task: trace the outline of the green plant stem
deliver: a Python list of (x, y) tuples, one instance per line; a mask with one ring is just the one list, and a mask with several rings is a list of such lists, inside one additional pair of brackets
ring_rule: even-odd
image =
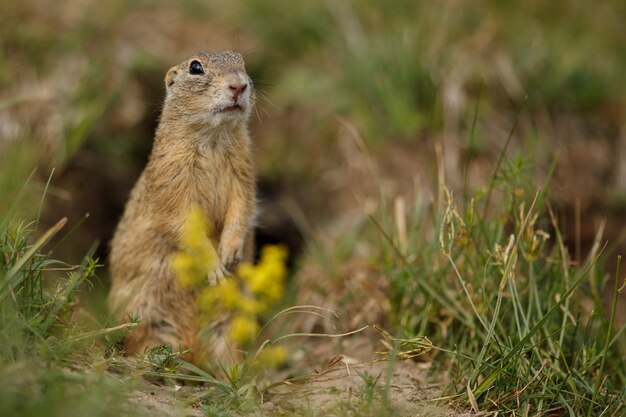
[[(554, 305), (543, 317), (510, 351), (501, 361), (502, 364), (505, 364), (513, 358), (513, 356), (518, 355), (523, 346), (527, 343), (538, 330), (542, 328), (549, 318), (557, 311), (567, 298), (571, 295), (586, 276), (592, 265), (595, 265), (600, 255), (597, 255), (592, 262), (590, 262), (583, 272), (577, 277), (570, 287)], [(476, 388), (475, 393), (476, 397), (477, 397), (489, 388), (490, 385), (503, 371), (505, 367), (501, 367), (486, 377), (484, 381)]]
[(615, 276), (615, 281), (609, 322), (607, 328), (603, 350), (601, 356), (601, 364), (595, 379), (595, 385), (592, 398), (589, 404), (587, 415), (587, 417), (591, 416), (599, 392), (603, 381), (606, 358), (611, 338), (617, 307), (617, 303), (619, 291), (618, 291), (620, 279), (620, 275), (621, 255), (617, 257), (617, 264)]

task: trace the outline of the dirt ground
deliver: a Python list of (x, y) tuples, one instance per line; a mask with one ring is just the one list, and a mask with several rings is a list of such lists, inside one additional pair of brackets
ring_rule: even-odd
[[(299, 385), (281, 386), (270, 395), (270, 409), (276, 410), (276, 414), (297, 415), (379, 415), (385, 408), (385, 401), (387, 401), (390, 409), (400, 416), (463, 416), (433, 401), (440, 392), (440, 384), (432, 381), (427, 375), (429, 363), (418, 363), (407, 361), (393, 365), (389, 386), (384, 382), (390, 369), (390, 363), (381, 362), (370, 364), (340, 366), (331, 372)], [(364, 373), (374, 378), (376, 382), (371, 401), (369, 400)]]
[[(391, 363), (387, 361), (373, 361), (377, 347), (371, 337), (359, 336), (344, 344), (342, 351), (354, 352), (354, 356), (343, 354), (333, 356), (329, 354), (336, 349), (328, 344), (321, 344), (306, 350), (297, 351), (290, 367), (272, 376), (271, 388), (265, 389), (255, 408), (232, 415), (280, 416), (371, 416), (390, 415), (397, 416), (468, 417), (476, 414), (457, 411), (444, 400), (435, 400), (441, 394), (445, 380), (437, 379), (431, 369), (431, 362), (423, 362), (410, 359)], [(134, 395), (136, 403), (150, 414), (176, 417), (183, 416), (205, 416), (200, 404), (207, 388), (187, 386), (163, 386), (151, 384), (136, 390)]]
[[(303, 415), (318, 416), (375, 415), (385, 409), (385, 394), (388, 399), (388, 407), (398, 416), (443, 416), (468, 417), (474, 414), (457, 412), (434, 401), (442, 387), (427, 376), (428, 363), (408, 362), (398, 363), (393, 369), (388, 390), (384, 382), (390, 364), (382, 362), (356, 365), (340, 364), (333, 370), (324, 374), (312, 377), (304, 382), (280, 385), (267, 393), (258, 409), (248, 415), (279, 416), (298, 416)], [(139, 406), (153, 415), (170, 416), (205, 416), (198, 404), (189, 404), (190, 400), (201, 395), (203, 388), (178, 386), (170, 387), (153, 385), (135, 391), (135, 400)], [(369, 401), (363, 377), (364, 372), (378, 380)]]

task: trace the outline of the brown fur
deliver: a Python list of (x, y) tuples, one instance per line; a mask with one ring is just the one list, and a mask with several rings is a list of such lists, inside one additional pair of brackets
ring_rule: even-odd
[[(193, 294), (179, 285), (170, 266), (171, 255), (178, 250), (181, 230), (185, 217), (193, 205), (199, 205), (204, 212), (212, 233), (209, 237), (219, 252), (220, 265), (211, 275), (218, 279), (241, 260), (251, 238), (251, 230), (255, 212), (255, 179), (247, 123), (254, 100), (254, 93), (241, 56), (233, 52), (199, 53), (168, 71), (165, 80), (167, 93), (149, 162), (133, 189), (111, 244), (110, 262), (112, 281), (109, 304), (122, 320), (129, 314), (141, 316), (141, 326), (129, 334), (124, 344), (127, 354), (133, 354), (153, 345), (168, 344), (196, 349), (198, 328)], [(192, 61), (200, 61), (205, 73), (197, 75), (189, 73)], [(240, 108), (229, 109), (234, 104)]]

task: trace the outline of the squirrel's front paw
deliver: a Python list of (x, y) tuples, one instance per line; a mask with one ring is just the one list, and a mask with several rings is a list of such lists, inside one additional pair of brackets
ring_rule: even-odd
[(208, 273), (208, 282), (210, 286), (215, 286), (219, 284), (228, 274), (228, 272), (224, 266), (221, 261), (218, 261), (218, 265), (213, 270)]
[(224, 247), (220, 248), (220, 259), (222, 264), (227, 270), (232, 272), (237, 265), (242, 261), (243, 257), (244, 249), (243, 245), (238, 245), (237, 247), (231, 248)]

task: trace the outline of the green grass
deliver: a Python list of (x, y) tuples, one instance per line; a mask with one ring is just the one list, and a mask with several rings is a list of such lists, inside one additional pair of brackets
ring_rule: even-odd
[[(602, 251), (605, 243), (599, 235), (593, 249), (581, 263), (574, 262), (566, 248), (544, 188), (534, 191), (514, 169), (514, 164), (505, 159), (496, 184), (498, 201), (486, 215), (481, 213), (489, 193), (482, 189), (461, 209), (450, 194), (430, 209), (416, 212), (408, 225), (410, 243), (404, 251), (397, 244), (396, 231), (381, 228), (382, 219), (372, 218), (381, 243), (380, 267), (390, 279), (390, 298), (394, 306), (394, 321), (404, 333), (428, 336), (439, 352), (435, 360), (440, 369), (449, 369), (451, 382), (442, 396), (479, 411), (496, 411), (521, 415), (620, 415), (626, 411), (624, 407), (626, 374), (624, 328), (616, 329), (614, 321), (619, 287), (622, 283), (618, 257), (614, 289), (603, 267), (609, 256)], [(610, 304), (603, 296), (608, 284), (613, 291)], [(390, 218), (389, 213), (382, 213), (381, 218)]]
[[(623, 33), (619, 28), (626, 12), (619, 1), (607, 1), (599, 8), (587, 0), (544, 2), (534, 1), (515, 4), (487, 1), (478, 6), (472, 4), (399, 0), (384, 3), (373, 1), (349, 1), (338, 3), (315, 3), (302, 8), (293, 8), (284, 0), (269, 3), (258, 0), (241, 6), (241, 13), (248, 28), (265, 48), (262, 57), (254, 61), (262, 79), (272, 78), (277, 87), (273, 89), (288, 104), (304, 105), (313, 115), (306, 119), (314, 125), (320, 115), (343, 114), (353, 120), (369, 143), (379, 143), (396, 136), (418, 141), (423, 131), (439, 131), (443, 126), (442, 110), (462, 113), (475, 96), (479, 85), (483, 83), (490, 96), (489, 109), (484, 114), (497, 113), (527, 95), (532, 111), (591, 112), (620, 105), (625, 97), (623, 73), (626, 68), (626, 52)], [(282, 15), (279, 23), (265, 15)]]
[(127, 399), (131, 384), (129, 378), (117, 379), (102, 370), (96, 370), (97, 363), (102, 363), (124, 328), (106, 328), (100, 323), (79, 323), (75, 314), (79, 308), (78, 291), (94, 279), (98, 261), (86, 257), (82, 265), (70, 265), (52, 258), (50, 250), (46, 248), (52, 238), (59, 233), (66, 222), (64, 218), (49, 230), (38, 233), (38, 218), (30, 222), (10, 220), (0, 228), (0, 388), (0, 414), (20, 416), (78, 416), (89, 415), (100, 416), (139, 415)]

